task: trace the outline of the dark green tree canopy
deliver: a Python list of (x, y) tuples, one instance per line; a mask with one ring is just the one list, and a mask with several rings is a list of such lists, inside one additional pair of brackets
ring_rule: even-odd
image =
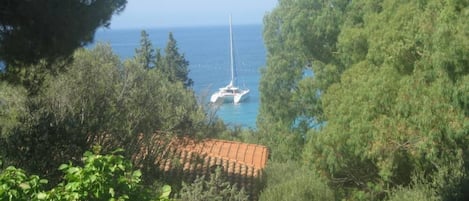
[[(469, 39), (469, 2), (464, 0), (399, 1), (389, 0), (332, 0), (328, 1), (310, 0), (280, 0), (278, 7), (265, 17), (264, 35), (267, 51), (267, 67), (263, 69), (260, 84), (260, 109), (257, 123), (261, 141), (272, 148), (272, 160), (287, 161), (293, 158), (302, 158), (309, 167), (320, 174), (334, 190), (340, 194), (338, 200), (385, 200), (391, 191), (404, 187), (393, 200), (400, 198), (404, 193), (423, 192), (436, 195), (443, 200), (467, 200), (469, 195), (467, 191), (469, 167), (468, 148), (469, 118)], [(313, 71), (309, 76), (306, 71)]]
[[(184, 54), (179, 53), (177, 43), (173, 36), (173, 35), (170, 31), (169, 35), (168, 42), (164, 50), (165, 55), (161, 62), (161, 65), (157, 65), (163, 73), (167, 76), (169, 80), (173, 82), (177, 81), (181, 81), (185, 87), (189, 87), (193, 85), (193, 80), (188, 77), (189, 71), (188, 67), (189, 63), (185, 58)], [(159, 57), (157, 54), (157, 58)]]
[(152, 45), (151, 40), (148, 33), (144, 30), (141, 31), (140, 47), (135, 50), (135, 56), (138, 62), (139, 62), (143, 65), (145, 69), (149, 69), (154, 67), (154, 62), (156, 58), (155, 51)]
[(98, 27), (105, 26), (109, 26), (112, 15), (120, 12), (125, 8), (126, 0), (38, 0), (32, 1), (28, 0), (2, 0), (0, 3), (0, 60), (5, 61), (8, 71), (8, 64), (19, 62), (28, 64), (35, 63), (42, 59), (50, 60), (71, 55), (76, 48), (92, 42), (95, 31)]

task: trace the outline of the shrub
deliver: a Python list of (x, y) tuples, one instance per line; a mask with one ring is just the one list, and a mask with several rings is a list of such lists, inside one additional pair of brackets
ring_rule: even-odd
[(322, 179), (311, 170), (305, 168), (294, 162), (287, 162), (285, 163), (271, 163), (266, 171), (267, 182), (266, 187), (260, 196), (260, 201), (274, 201), (278, 200), (289, 201), (312, 201), (316, 200), (320, 201), (335, 200), (334, 193)]
[(64, 174), (63, 181), (49, 191), (45, 190), (44, 185), (48, 181), (44, 179), (40, 179), (37, 175), (27, 176), (25, 171), (11, 166), (7, 168), (0, 173), (0, 200), (54, 200), (59, 201), (78, 200), (101, 201), (146, 200), (159, 200), (164, 201), (169, 200), (169, 196), (171, 189), (169, 186), (164, 186), (160, 191), (146, 188), (140, 184), (141, 178), (141, 174), (139, 170), (133, 170), (131, 163), (121, 155), (116, 154), (122, 150), (118, 150), (113, 153), (104, 155), (98, 153), (86, 152), (82, 159), (84, 164), (83, 167), (77, 166), (70, 164), (62, 164), (59, 168)]
[(207, 181), (205, 178), (205, 176), (199, 177), (190, 185), (184, 183), (179, 196), (180, 199), (186, 201), (244, 201), (248, 200), (248, 197), (243, 189), (239, 190), (236, 185), (232, 185), (228, 182), (223, 179), (221, 169), (217, 168), (213, 174), (212, 173)]

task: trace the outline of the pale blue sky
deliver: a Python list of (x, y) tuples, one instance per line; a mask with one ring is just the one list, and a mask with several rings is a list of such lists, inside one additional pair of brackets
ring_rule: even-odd
[(230, 13), (233, 17), (233, 24), (261, 24), (265, 13), (271, 11), (277, 4), (277, 0), (128, 0), (126, 8), (120, 15), (113, 16), (111, 23), (111, 29), (132, 28), (176, 27), (187, 26), (227, 25)]

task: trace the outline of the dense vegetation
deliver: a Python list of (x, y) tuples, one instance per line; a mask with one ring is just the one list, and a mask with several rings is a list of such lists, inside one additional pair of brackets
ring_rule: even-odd
[(130, 200), (169, 200), (169, 196), (171, 189), (168, 185), (160, 188), (145, 188), (141, 183), (141, 172), (138, 170), (133, 170), (132, 164), (121, 155), (118, 154), (119, 150), (111, 154), (103, 155), (99, 154), (99, 147), (96, 147), (96, 153), (89, 152), (85, 152), (82, 159), (83, 163), (83, 167), (72, 165), (74, 164), (62, 164), (59, 168), (64, 174), (62, 182), (50, 190), (46, 190), (47, 179), (42, 179), (36, 175), (29, 176), (22, 170), (11, 166), (7, 168), (0, 173), (0, 200), (35, 200), (33, 201), (46, 200), (62, 201), (73, 200), (113, 200), (117, 201)]
[[(114, 14), (118, 14), (124, 9), (127, 2), (126, 0), (37, 0), (33, 1), (25, 0), (4, 0), (0, 2), (0, 58), (2, 65), (6, 70), (2, 76), (10, 82), (24, 85), (28, 88), (38, 88), (43, 79), (46, 74), (56, 74), (64, 70), (65, 65), (48, 65), (45, 61), (50, 64), (58, 60), (65, 60), (73, 53), (76, 48), (81, 47), (92, 42), (97, 28), (109, 26), (111, 18)], [(43, 65), (29, 65), (41, 63)], [(28, 93), (35, 93), (34, 89)]]
[[(11, 9), (0, 13), (0, 58), (6, 66), (0, 77), (0, 165), (0, 199), (21, 200), (36, 199), (74, 200), (133, 199), (150, 200), (167, 199), (169, 189), (160, 184), (171, 182), (174, 199), (193, 200), (246, 200), (244, 192), (223, 181), (218, 172), (205, 180), (200, 178), (193, 183), (161, 180), (152, 161), (138, 160), (131, 157), (141, 149), (141, 141), (148, 142), (156, 136), (160, 140), (184, 134), (199, 137), (230, 136), (234, 133), (242, 133), (235, 138), (268, 145), (272, 156), (265, 172), (265, 188), (258, 197), (262, 200), (469, 200), (469, 20), (469, 2), (462, 0), (397, 1), (387, 0), (329, 0), (280, 0), (278, 6), (264, 18), (264, 38), (268, 53), (260, 84), (261, 102), (256, 131), (227, 130), (197, 98), (191, 88), (193, 82), (188, 76), (188, 62), (179, 51), (172, 33), (164, 50), (154, 49), (146, 32), (142, 31), (140, 44), (134, 58), (123, 61), (105, 44), (98, 44), (92, 49), (76, 48), (90, 42), (96, 27), (108, 25), (111, 15), (124, 9), (125, 1), (72, 1), (7, 1), (0, 3), (0, 8)], [(71, 17), (79, 14), (69, 12), (68, 6), (80, 8), (80, 19), (69, 25), (84, 32), (74, 32), (73, 38), (60, 38), (62, 31), (50, 40), (30, 35), (44, 19), (63, 15)], [(57, 12), (41, 12), (44, 17), (32, 24), (23, 25), (41, 9), (57, 8)], [(68, 19), (56, 23), (44, 31), (53, 31)], [(96, 143), (102, 145), (99, 151), (89, 152)], [(12, 18), (11, 13), (21, 12), (24, 18)], [(36, 44), (39, 47), (25, 48), (23, 43)], [(126, 148), (118, 154), (112, 151), (120, 147)], [(159, 152), (152, 152), (150, 159), (158, 156)]]
[[(108, 153), (117, 148), (126, 147), (122, 153), (134, 166), (138, 166), (145, 176), (137, 179), (141, 189), (128, 195), (132, 199), (142, 199), (135, 197), (143, 191), (151, 190), (153, 183), (170, 182), (176, 189), (181, 188), (182, 180), (160, 180), (163, 176), (154, 163), (161, 153), (162, 148), (149, 151), (144, 159), (132, 157), (140, 153), (143, 147), (164, 146), (165, 141), (175, 136), (190, 136), (196, 138), (207, 137), (227, 130), (217, 119), (208, 119), (207, 110), (198, 101), (191, 88), (192, 81), (187, 76), (188, 61), (179, 53), (175, 39), (170, 35), (164, 54), (154, 51), (145, 31), (142, 31), (141, 47), (137, 48), (134, 58), (124, 61), (114, 54), (108, 44), (98, 44), (92, 49), (81, 48), (75, 51), (70, 62), (66, 62), (66, 71), (55, 76), (49, 75), (44, 77), (41, 87), (32, 95), (24, 86), (16, 85), (3, 81), (1, 93), (1, 133), (0, 144), (2, 148), (0, 154), (3, 167), (7, 167), (4, 171), (4, 181), (10, 181), (11, 185), (5, 187), (0, 194), (14, 200), (28, 196), (43, 200), (108, 200), (107, 189), (93, 189), (109, 187), (116, 190), (117, 186), (138, 184), (131, 182), (121, 183), (117, 177), (103, 178), (94, 185), (88, 176), (63, 176), (63, 172), (70, 173), (64, 164), (70, 161), (77, 164), (83, 164), (87, 168), (87, 159), (93, 156), (87, 153), (81, 162), (81, 155), (97, 144), (101, 145), (102, 152)], [(122, 156), (118, 156), (120, 164), (109, 164), (109, 169), (98, 168), (104, 176), (114, 175), (110, 170), (121, 167), (124, 162)], [(74, 178), (72, 192), (63, 181), (68, 178)], [(10, 178), (18, 173), (26, 175), (25, 171), (39, 176)], [(35, 185), (32, 190), (14, 186), (25, 183)], [(147, 200), (158, 198), (157, 194), (145, 195)], [(223, 186), (232, 193), (240, 191), (229, 186)], [(37, 183), (40, 177), (47, 179), (48, 183)], [(92, 190), (97, 191), (98, 195), (93, 196), (87, 195)], [(196, 189), (184, 190), (190, 195)], [(222, 196), (212, 192), (206, 196)], [(153, 58), (147, 63), (143, 62), (146, 58)], [(126, 171), (133, 167), (125, 165)], [(127, 197), (115, 198), (124, 201)], [(118, 179), (117, 183), (108, 179)], [(14, 166), (22, 168), (17, 170)]]
[[(80, 47), (92, 40), (96, 28), (108, 25), (111, 15), (124, 9), (125, 1), (49, 1), (45, 2), (10, 1), (1, 3), (4, 8), (13, 9), (2, 14), (25, 12), (35, 13), (36, 3), (43, 3), (42, 8), (64, 10), (42, 14), (40, 20), (65, 15), (54, 27), (69, 27), (67, 31), (75, 33), (63, 39), (53, 34), (41, 40), (23, 32), (32, 32), (35, 28), (22, 25), (20, 19), (2, 18), (1, 57), (4, 66), (0, 78), (0, 177), (1, 183), (0, 198), (10, 200), (136, 200), (160, 200), (155, 183), (171, 183), (175, 190), (182, 187), (182, 180), (164, 180), (154, 163), (160, 154), (159, 149), (149, 151), (144, 159), (133, 157), (145, 147), (164, 146), (165, 140), (178, 136), (205, 137), (226, 132), (225, 126), (217, 119), (207, 115), (210, 111), (200, 104), (191, 88), (193, 82), (188, 76), (188, 62), (179, 51), (175, 39), (171, 33), (164, 51), (154, 50), (146, 32), (142, 30), (141, 45), (136, 49), (134, 58), (122, 61), (107, 44), (96, 44), (91, 50)], [(75, 15), (75, 23), (59, 26), (61, 22)], [(100, 152), (88, 153), (96, 143), (101, 145)], [(38, 44), (38, 47), (25, 48), (21, 42)], [(126, 148), (118, 155), (111, 154), (116, 148)], [(69, 13), (69, 9), (76, 9), (79, 13)], [(29, 56), (28, 50), (38, 54)], [(207, 196), (218, 196), (215, 191)], [(48, 46), (48, 51), (42, 50), (43, 46)], [(136, 173), (133, 167), (141, 169)], [(57, 43), (52, 43), (47, 39), (52, 39)], [(7, 48), (16, 43), (15, 48)], [(25, 21), (32, 21), (25, 16)], [(193, 190), (184, 191), (190, 194)]]
[[(258, 117), (258, 140), (272, 148), (271, 171), (276, 172), (276, 167), (298, 172), (298, 168), (315, 178), (308, 183), (301, 177), (280, 175), (282, 179), (270, 178), (278, 182), (268, 182), (264, 193), (270, 194), (275, 192), (288, 200), (464, 200), (469, 198), (468, 184), (469, 152), (469, 20), (469, 5), (468, 1), (448, 0), (406, 1), (333, 0), (329, 1), (303, 0), (280, 0), (277, 8), (265, 17), (264, 39), (268, 51), (267, 66), (262, 72), (260, 113)], [(314, 196), (324, 182), (334, 193), (328, 198)], [(279, 196), (262, 195), (263, 200), (279, 200)], [(312, 188), (303, 188), (306, 183)], [(281, 188), (286, 185), (296, 185)]]

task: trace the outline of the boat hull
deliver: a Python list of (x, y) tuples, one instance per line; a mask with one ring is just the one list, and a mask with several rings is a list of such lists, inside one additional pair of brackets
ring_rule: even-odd
[(247, 99), (248, 97), (249, 90), (247, 90), (240, 93), (233, 94), (231, 93), (226, 93), (218, 92), (212, 95), (210, 101), (213, 103), (232, 103), (236, 104), (241, 102)]

